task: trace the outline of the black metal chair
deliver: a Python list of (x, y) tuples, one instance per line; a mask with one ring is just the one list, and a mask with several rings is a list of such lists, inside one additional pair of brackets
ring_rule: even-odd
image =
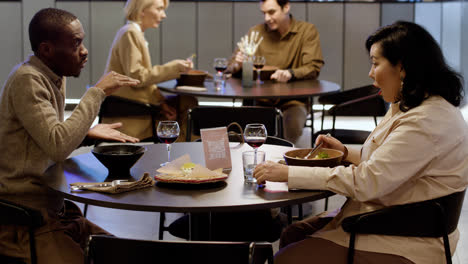
[(98, 122), (101, 123), (103, 117), (117, 117), (140, 116), (150, 116), (152, 121), (152, 134), (151, 141), (155, 143), (159, 143), (159, 140), (157, 136), (155, 122), (159, 119), (161, 112), (160, 106), (158, 105), (150, 104), (115, 96), (109, 96), (102, 102), (100, 110), (98, 116)]
[(421, 237), (443, 237), (446, 260), (448, 264), (452, 264), (448, 234), (452, 233), (457, 227), (461, 211), (466, 190), (431, 200), (388, 207), (375, 211), (348, 217), (343, 220), (342, 226), (345, 231), (350, 233), (350, 239), (348, 253), (348, 263), (352, 264), (354, 260), (354, 255), (356, 234), (374, 234), (398, 236)]
[[(5, 200), (0, 200), (0, 225), (6, 225), (27, 226), (29, 234), (30, 259), (32, 264), (37, 263), (37, 256), (35, 242), (35, 237), (34, 235), (35, 229), (43, 225), (43, 218), (41, 212), (37, 210)], [(0, 263), (23, 263), (21, 259), (14, 258), (7, 256), (0, 256)]]
[(198, 136), (200, 135), (200, 129), (227, 126), (235, 121), (243, 128), (250, 123), (260, 123), (264, 124), (269, 135), (281, 138), (283, 137), (282, 120), (282, 115), (280, 110), (272, 107), (255, 107), (251, 106), (237, 107), (205, 107), (201, 106), (189, 110), (188, 115), (187, 136), (186, 141), (191, 141), (191, 137), (192, 133)]
[[(336, 129), (335, 126), (337, 116), (366, 116), (373, 117), (375, 125), (377, 126), (377, 117), (385, 115), (388, 109), (388, 105), (378, 93), (378, 89), (371, 85), (361, 87), (333, 94), (322, 96), (317, 100), (322, 104), (333, 104), (334, 106), (327, 111), (323, 108), (321, 130), (315, 133), (314, 134), (314, 139), (320, 134), (325, 134), (329, 133), (340, 141), (345, 144), (363, 144), (369, 135), (370, 131), (347, 129)], [(326, 114), (331, 115), (333, 119), (331, 129), (323, 129), (324, 118)]]
[(234, 264), (239, 264), (243, 263), (247, 264), (264, 263), (267, 259), (269, 264), (273, 264), (273, 251), (271, 243), (261, 242), (212, 242), (190, 241), (154, 241), (130, 239), (99, 235), (90, 236), (88, 244), (85, 250), (85, 263), (91, 264), (109, 263), (118, 264), (137, 263), (141, 264), (148, 263), (179, 263), (183, 264), (188, 263), (201, 263), (208, 264), (215, 263)]

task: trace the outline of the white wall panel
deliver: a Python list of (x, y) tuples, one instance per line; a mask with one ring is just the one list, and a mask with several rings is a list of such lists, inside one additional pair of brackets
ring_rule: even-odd
[(115, 35), (119, 28), (125, 24), (125, 20), (123, 8), (124, 6), (124, 2), (103, 2), (91, 2), (91, 16), (90, 21), (91, 29), (89, 34), (91, 38), (91, 44), (89, 50), (89, 61), (91, 64), (91, 84), (95, 84), (104, 73), (108, 55)]
[(344, 88), (345, 90), (365, 85), (371, 84), (372, 80), (367, 76), (370, 68), (369, 57), (367, 50), (365, 48), (365, 42), (368, 36), (378, 29), (380, 24), (379, 5), (375, 4), (351, 3), (345, 3), (345, 37), (344, 41), (345, 45), (344, 54)]
[(23, 26), (23, 39), (26, 41), (23, 41), (23, 53), (24, 57), (23, 59), (32, 53), (29, 40), (28, 30), (29, 24), (31, 20), (35, 13), (44, 8), (55, 7), (55, 0), (22, 0), (22, 13), (18, 15), (21, 16), (22, 14)]
[(175, 59), (184, 59), (197, 52), (196, 43), (197, 36), (196, 35), (196, 2), (171, 2), (167, 11), (167, 18), (164, 20), (162, 28), (162, 64)]
[(306, 3), (296, 2), (290, 2), (290, 14), (292, 14), (293, 15), (295, 19), (305, 21), (307, 20), (307, 5)]
[(442, 11), (442, 6), (440, 2), (435, 3), (416, 3), (415, 10), (415, 22), (425, 27), (431, 34), (440, 45), (441, 42), (441, 27), (442, 17), (441, 19)]
[(324, 57), (325, 64), (321, 71), (320, 77), (319, 78), (323, 80), (327, 80), (338, 83), (341, 86), (343, 86), (343, 56), (344, 34), (343, 21), (344, 3), (308, 3), (308, 21), (316, 26), (319, 32), (320, 36), (322, 52)]
[(382, 3), (381, 6), (381, 24), (382, 26), (389, 25), (399, 20), (410, 21), (410, 22), (414, 21), (414, 4), (412, 3)]
[(263, 23), (264, 19), (257, 2), (251, 3), (240, 2), (236, 2), (234, 5), (234, 40), (233, 38), (234, 46), (239, 41), (241, 37), (245, 35), (251, 27), (257, 24)]
[(233, 41), (233, 4), (230, 2), (199, 2), (198, 13), (198, 53), (197, 55), (198, 69), (205, 70), (214, 73), (213, 64), (213, 59), (217, 57), (222, 57), (229, 58), (234, 50)]
[(442, 31), (441, 29), (442, 36), (441, 45), (443, 52), (448, 64), (452, 67), (457, 71), (461, 71), (461, 39), (462, 33), (461, 29), (462, 15), (462, 2), (448, 2), (442, 4), (443, 11), (442, 22)]
[[(2, 35), (2, 41), (0, 41), (0, 88), (3, 86), (7, 78), (13, 67), (22, 61), (23, 46), (18, 44), (23, 42), (22, 28), (21, 17), (17, 14), (21, 14), (21, 2), (0, 2), (0, 31)], [(29, 37), (23, 41), (29, 43)]]

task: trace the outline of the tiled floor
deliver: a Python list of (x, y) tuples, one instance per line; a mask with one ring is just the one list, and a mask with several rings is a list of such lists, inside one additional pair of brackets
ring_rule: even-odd
[[(159, 213), (129, 211), (112, 209), (90, 206), (88, 210), (88, 218), (115, 235), (122, 237), (156, 240), (158, 239)], [(458, 227), (460, 232), (460, 239), (453, 260), (454, 264), (468, 263), (468, 196), (466, 196), (464, 205)], [(372, 118), (356, 118), (340, 118), (337, 122), (337, 127), (344, 128), (351, 128), (368, 130), (372, 130), (374, 126)], [(317, 201), (305, 205), (304, 210), (310, 214), (315, 214), (321, 212), (324, 207), (324, 201)], [(305, 128), (302, 136), (297, 143), (297, 147), (310, 147), (310, 128)], [(329, 209), (339, 208), (346, 198), (337, 195), (330, 198)], [(173, 220), (178, 218), (182, 214), (177, 214), (169, 213), (167, 217), (166, 223), (170, 223)], [(164, 239), (181, 240), (172, 236), (168, 232), (164, 232)], [(468, 122), (468, 107), (464, 107), (462, 111)], [(320, 122), (318, 117), (314, 123), (316, 128), (319, 128)], [(326, 119), (325, 127), (329, 127), (331, 120)], [(82, 149), (74, 153), (77, 154), (81, 153), (87, 149)], [(273, 246), (277, 249), (279, 243), (275, 242)]]

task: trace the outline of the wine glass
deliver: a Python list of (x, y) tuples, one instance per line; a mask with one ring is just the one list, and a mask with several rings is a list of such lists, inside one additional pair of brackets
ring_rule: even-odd
[(170, 162), (170, 158), (171, 144), (175, 141), (176, 141), (179, 135), (180, 131), (179, 124), (175, 121), (160, 121), (157, 128), (157, 135), (159, 139), (161, 142), (166, 144), (168, 155), (168, 161), (161, 164), (160, 163), (161, 167), (166, 165)]
[(214, 61), (213, 66), (217, 72), (215, 78), (215, 87), (218, 89), (222, 87), (224, 79), (224, 75), (223, 73), (227, 68), (228, 64), (228, 60), (225, 58), (215, 58)]
[(267, 131), (264, 125), (259, 123), (255, 123), (253, 124), (247, 124), (244, 131), (244, 139), (247, 144), (253, 148), (254, 148), (254, 166), (257, 165), (257, 149), (262, 145), (263, 145), (266, 140), (267, 136)]
[(261, 56), (254, 56), (253, 60), (253, 64), (256, 70), (257, 74), (257, 83), (260, 84), (262, 83), (260, 76), (261, 69), (263, 68), (266, 62), (266, 61), (265, 57)]

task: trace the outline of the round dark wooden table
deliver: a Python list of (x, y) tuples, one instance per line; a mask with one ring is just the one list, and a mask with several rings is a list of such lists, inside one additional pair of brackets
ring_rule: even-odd
[(165, 92), (186, 95), (205, 97), (209, 97), (235, 99), (249, 99), (270, 98), (274, 99), (303, 98), (309, 98), (339, 91), (341, 87), (337, 84), (326, 80), (298, 80), (286, 83), (282, 83), (271, 80), (265, 81), (261, 84), (254, 83), (252, 87), (247, 88), (242, 86), (241, 80), (236, 78), (230, 78), (226, 80), (225, 88), (217, 91), (212, 80), (208, 80), (204, 82), (205, 91), (197, 91), (181, 89), (177, 89), (177, 80), (172, 80), (157, 84), (159, 89)]
[[(119, 194), (107, 194), (88, 191), (72, 192), (69, 187), (69, 183), (80, 182), (104, 182), (109, 171), (90, 153), (83, 154), (71, 158), (62, 163), (58, 163), (50, 167), (45, 173), (51, 181), (50, 187), (63, 194), (65, 198), (87, 204), (111, 208), (144, 211), (167, 212), (214, 212), (251, 210), (281, 207), (317, 200), (333, 195), (333, 193), (325, 191), (305, 191), (269, 192), (255, 184), (244, 184), (241, 152), (252, 149), (246, 143), (241, 146), (231, 147), (232, 171), (226, 181), (209, 184), (168, 184), (156, 183), (154, 187), (137, 190)], [(164, 144), (145, 145), (147, 150), (140, 160), (131, 168), (132, 180), (137, 180), (147, 171), (153, 176), (161, 163), (167, 160), (166, 148)], [(189, 142), (187, 143), (173, 143), (171, 155), (174, 159), (188, 153), (193, 162), (205, 165), (202, 142)], [(280, 160), (284, 152), (292, 148), (272, 145), (263, 145), (260, 150), (265, 151), (267, 160)]]

